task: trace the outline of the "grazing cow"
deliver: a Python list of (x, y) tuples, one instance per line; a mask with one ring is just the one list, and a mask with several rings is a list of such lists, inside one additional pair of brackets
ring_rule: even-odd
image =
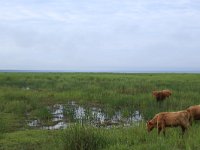
[(161, 131), (162, 131), (165, 136), (165, 128), (168, 127), (176, 127), (180, 126), (182, 129), (182, 137), (184, 133), (188, 128), (190, 124), (190, 121), (191, 117), (189, 112), (187, 111), (179, 111), (177, 112), (162, 112), (155, 115), (154, 118), (149, 121), (147, 121), (147, 124), (146, 124), (148, 132), (152, 131), (154, 129), (152, 128), (157, 128), (158, 132), (159, 135)]
[(193, 120), (200, 120), (200, 105), (193, 105), (195, 106), (190, 106), (190, 107), (186, 109), (190, 114), (193, 122)]
[(152, 95), (156, 98), (157, 102), (160, 101), (162, 101), (170, 96), (171, 96), (172, 92), (169, 90), (164, 90), (160, 91), (154, 91), (153, 90)]

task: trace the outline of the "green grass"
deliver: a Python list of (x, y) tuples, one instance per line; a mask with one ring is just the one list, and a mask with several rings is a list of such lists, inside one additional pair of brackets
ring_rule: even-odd
[(18, 131), (10, 133), (3, 134), (0, 140), (0, 149), (11, 150), (32, 150), (43, 149), (45, 150), (52, 149), (56, 150), (57, 148), (62, 149), (62, 147), (60, 147), (60, 145), (57, 139), (56, 139), (58, 132), (56, 132), (45, 130), (28, 130), (24, 131)]
[(51, 149), (55, 149), (64, 150), (68, 149), (73, 150), (93, 150), (91, 149), (99, 150), (97, 149), (104, 150), (136, 150), (146, 150), (144, 149), (153, 150), (157, 150), (161, 149), (166, 150), (189, 150), (200, 149), (200, 136), (197, 131), (200, 131), (200, 127), (199, 123), (197, 123), (187, 131), (183, 138), (181, 136), (181, 128), (167, 128), (166, 133), (166, 138), (162, 135), (158, 136), (155, 128), (151, 133), (147, 133), (144, 123), (139, 126), (127, 128), (114, 128), (110, 129), (100, 128), (96, 128), (89, 126), (82, 126), (78, 125), (76, 126), (72, 126), (64, 130), (49, 131), (45, 130), (36, 130), (16, 131), (11, 133), (7, 133), (3, 135), (0, 139), (0, 149), (7, 149), (44, 149), (44, 150)]
[[(0, 149), (78, 149), (73, 146), (80, 141), (79, 148), (84, 149), (103, 149), (107, 150), (128, 149), (153, 149), (170, 149), (174, 150), (181, 149), (200, 149), (199, 139), (200, 123), (198, 122), (191, 127), (183, 139), (179, 136), (181, 130), (177, 128), (167, 129), (167, 137), (157, 136), (156, 130), (148, 134), (145, 128), (145, 122), (138, 127), (106, 129), (102, 128), (95, 128), (87, 126), (82, 127), (73, 126), (64, 130), (54, 131), (31, 130), (27, 125), (26, 119), (38, 118), (44, 123), (48, 123), (52, 116), (48, 111), (47, 106), (51, 106), (58, 103), (66, 103), (73, 100), (81, 104), (92, 106), (100, 106), (104, 109), (106, 109), (112, 113), (112, 111), (118, 109), (122, 110), (123, 114), (128, 116), (131, 111), (139, 110), (142, 114), (145, 121), (153, 117), (157, 113), (163, 111), (172, 111), (181, 110), (193, 105), (200, 104), (200, 74), (123, 74), (101, 73), (0, 73), (0, 145)], [(153, 90), (160, 90), (162, 89), (170, 89), (173, 93), (170, 98), (158, 104), (151, 94)]]
[(64, 147), (63, 147), (64, 149), (77, 150), (94, 150), (101, 149), (107, 145), (108, 143), (107, 139), (104, 135), (104, 133), (105, 131), (95, 128), (88, 126), (74, 125), (76, 126), (70, 126), (67, 130), (66, 129), (62, 135), (62, 139)]

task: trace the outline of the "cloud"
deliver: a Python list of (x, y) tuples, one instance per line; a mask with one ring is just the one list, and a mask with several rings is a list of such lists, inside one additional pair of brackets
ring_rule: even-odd
[(50, 0), (46, 1), (32, 0), (28, 1), (22, 0), (7, 1), (3, 0), (0, 3), (0, 58), (2, 62), (0, 65), (0, 69), (56, 69), (58, 68), (63, 70), (67, 69), (72, 70), (97, 69), (110, 69), (114, 68), (119, 70), (125, 68), (132, 70), (140, 68), (147, 69), (161, 69), (165, 68), (169, 69), (178, 68), (199, 68), (200, 60), (198, 58), (200, 45), (198, 41), (200, 33), (200, 6), (198, 1), (192, 0), (167, 1), (161, 0), (137, 0), (133, 1), (129, 0), (123, 2), (118, 0), (105, 1), (107, 0), (68, 1), (60, 0), (56, 1)]

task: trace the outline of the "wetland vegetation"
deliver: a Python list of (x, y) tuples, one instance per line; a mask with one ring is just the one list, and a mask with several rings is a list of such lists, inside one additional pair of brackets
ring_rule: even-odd
[[(196, 122), (187, 132), (182, 139), (178, 128), (168, 129), (166, 137), (158, 136), (156, 130), (148, 134), (145, 125), (146, 121), (150, 119), (157, 113), (163, 111), (176, 111), (184, 109), (192, 105), (200, 104), (200, 74), (145, 74), (91, 73), (0, 73), (0, 149), (58, 149), (62, 150), (66, 149), (73, 150), (85, 149), (86, 150), (102, 149), (106, 150), (147, 149), (170, 149), (174, 150), (179, 149), (200, 149), (200, 122)], [(169, 89), (172, 90), (172, 96), (158, 104), (151, 94), (153, 90)]]

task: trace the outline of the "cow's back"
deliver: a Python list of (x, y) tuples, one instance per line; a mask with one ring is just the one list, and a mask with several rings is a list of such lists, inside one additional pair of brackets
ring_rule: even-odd
[(178, 126), (182, 124), (186, 125), (187, 127), (189, 124), (190, 114), (186, 111), (181, 111), (177, 112), (168, 112), (162, 113), (160, 114), (160, 118), (159, 122), (164, 121), (165, 125), (168, 126)]

